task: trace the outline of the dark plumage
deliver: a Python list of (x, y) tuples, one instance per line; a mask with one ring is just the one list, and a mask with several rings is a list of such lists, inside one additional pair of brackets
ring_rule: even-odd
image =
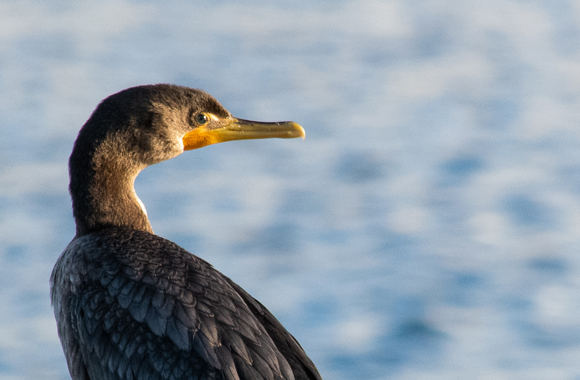
[(237, 285), (206, 262), (173, 243), (153, 234), (144, 209), (134, 192), (133, 183), (139, 172), (147, 166), (173, 157), (187, 150), (223, 141), (252, 138), (305, 136), (302, 128), (294, 123), (255, 123), (233, 118), (217, 101), (203, 91), (171, 85), (153, 85), (127, 89), (104, 100), (80, 131), (70, 158), (70, 189), (77, 232), (75, 237), (57, 260), (51, 278), (51, 294), (59, 335), (73, 380), (241, 379), (322, 379), (315, 367), (298, 343), (266, 308)]

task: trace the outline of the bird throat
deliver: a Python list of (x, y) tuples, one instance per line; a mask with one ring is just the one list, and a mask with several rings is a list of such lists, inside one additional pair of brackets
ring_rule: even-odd
[(108, 228), (130, 228), (153, 233), (147, 214), (146, 209), (134, 191), (134, 182), (138, 174), (146, 166), (134, 164), (131, 156), (126, 154), (117, 146), (105, 143), (95, 149), (89, 160), (83, 163), (79, 160), (74, 160), (75, 152), (71, 155), (70, 166), (70, 172), (71, 182), (70, 187), (78, 236)]

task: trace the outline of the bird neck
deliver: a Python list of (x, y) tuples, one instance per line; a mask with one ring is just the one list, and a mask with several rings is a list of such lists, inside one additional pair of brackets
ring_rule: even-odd
[(90, 155), (82, 144), (76, 144), (69, 162), (70, 180), (70, 191), (76, 225), (76, 234), (79, 236), (104, 229), (117, 227), (135, 229), (153, 233), (144, 206), (137, 196), (134, 189), (134, 180), (143, 168), (131, 162), (131, 155), (117, 144), (103, 143), (96, 147)]

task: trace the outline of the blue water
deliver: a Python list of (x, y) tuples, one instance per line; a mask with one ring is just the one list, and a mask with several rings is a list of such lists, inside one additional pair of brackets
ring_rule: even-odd
[(301, 343), (327, 379), (580, 379), (580, 107), (580, 6), (574, 1), (316, 1), (285, 2), (181, 1), (4, 1), (0, 1), (0, 342), (0, 380), (69, 379), (49, 302), (48, 279), (54, 262), (75, 232), (67, 191), (67, 159), (77, 132), (101, 99), (124, 88), (140, 84), (166, 82), (206, 89), (237, 117), (260, 120), (293, 120), (305, 126), (307, 139), (236, 142), (208, 147), (146, 169), (137, 179), (136, 188), (149, 213), (154, 230), (208, 260), (269, 307)]

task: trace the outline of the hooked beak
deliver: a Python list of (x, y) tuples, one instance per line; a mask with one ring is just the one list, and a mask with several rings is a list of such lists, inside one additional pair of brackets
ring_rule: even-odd
[(209, 145), (228, 141), (250, 139), (279, 138), (290, 138), (305, 137), (305, 131), (299, 124), (290, 121), (280, 122), (260, 122), (241, 119), (231, 117), (224, 120), (216, 120), (200, 126), (185, 134), (182, 139), (185, 151), (200, 148)]

